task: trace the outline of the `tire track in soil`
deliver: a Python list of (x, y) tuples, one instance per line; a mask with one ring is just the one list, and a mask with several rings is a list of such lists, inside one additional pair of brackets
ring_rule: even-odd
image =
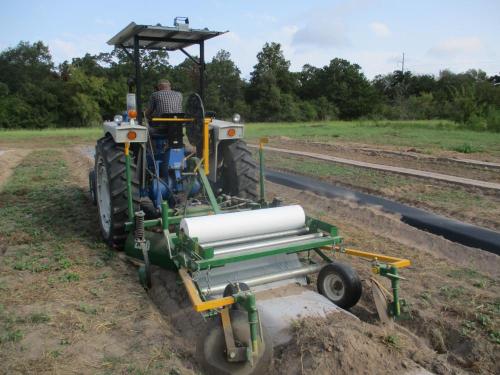
[(12, 174), (16, 166), (22, 162), (22, 160), (33, 150), (27, 149), (10, 149), (0, 151), (0, 190), (7, 181)]

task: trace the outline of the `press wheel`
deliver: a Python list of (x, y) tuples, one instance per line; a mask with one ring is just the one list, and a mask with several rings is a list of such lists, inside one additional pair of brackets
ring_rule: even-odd
[[(262, 326), (262, 332), (264, 340), (261, 343), (257, 356), (255, 356), (253, 366), (248, 361), (242, 362), (228, 362), (226, 358), (226, 348), (224, 334), (220, 315), (216, 318), (211, 320), (207, 325), (205, 333), (199, 340), (197, 348), (197, 354), (204, 370), (209, 374), (247, 375), (256, 374), (267, 374), (272, 363), (273, 351), (272, 342)], [(238, 345), (243, 345), (247, 346), (251, 345), (248, 317), (246, 311), (238, 310), (231, 310), (231, 323), (233, 330), (235, 340)]]

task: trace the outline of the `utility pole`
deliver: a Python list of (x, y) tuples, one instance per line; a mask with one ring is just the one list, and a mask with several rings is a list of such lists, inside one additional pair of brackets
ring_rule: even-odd
[(405, 54), (403, 51), (402, 56), (402, 65), (401, 72), (402, 72), (401, 79), (401, 94), (404, 98), (405, 94), (405, 81), (404, 68), (405, 58)]

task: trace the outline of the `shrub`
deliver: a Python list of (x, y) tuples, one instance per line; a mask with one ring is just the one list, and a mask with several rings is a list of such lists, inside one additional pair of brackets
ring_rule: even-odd
[(500, 132), (500, 109), (489, 108), (486, 118), (486, 125), (488, 130), (491, 131)]

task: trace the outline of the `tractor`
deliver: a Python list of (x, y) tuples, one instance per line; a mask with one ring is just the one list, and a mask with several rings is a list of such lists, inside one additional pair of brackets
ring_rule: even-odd
[[(310, 283), (309, 275), (318, 273), (317, 286), (319, 294), (307, 289), (306, 293), (313, 293), (316, 304), (324, 310), (352, 307), (359, 301), (362, 291), (361, 281), (354, 268), (334, 258), (343, 254), (370, 259), (373, 273), (391, 280), (392, 295), (375, 280), (372, 285), (378, 313), (387, 320), (399, 317), (406, 303), (399, 296), (399, 269), (410, 265), (409, 260), (346, 248), (336, 226), (306, 215), (301, 205), (284, 205), (280, 199), (266, 200), (264, 174), (264, 146), (268, 139), (260, 139), (258, 164), (244, 141), (244, 126), (236, 114), (231, 121), (220, 120), (204, 108), (205, 69), (204, 52), (205, 41), (224, 33), (205, 29), (192, 29), (187, 18), (177, 17), (173, 26), (129, 24), (107, 43), (122, 49), (134, 63), (135, 73), (126, 98), (127, 112), (103, 123), (104, 136), (97, 141), (95, 152), (95, 164), (89, 175), (90, 193), (97, 207), (102, 236), (111, 247), (125, 250), (126, 256), (140, 261), (139, 278), (145, 289), (151, 288), (151, 264), (176, 273), (194, 309), (209, 321), (206, 332), (200, 332), (197, 352), (205, 371), (216, 374), (265, 374), (272, 361), (274, 332), (268, 334), (269, 327), (261, 317), (262, 311), (277, 304), (279, 300), (273, 300), (270, 305), (258, 300), (259, 292), (268, 288), (288, 288), (292, 283), (304, 286)], [(148, 120), (143, 114), (140, 50), (180, 51), (196, 63), (199, 69), (199, 92), (187, 96), (184, 113), (166, 113)], [(290, 310), (307, 300), (302, 297), (285, 296), (281, 302)], [(185, 49), (194, 45), (199, 45), (199, 57), (191, 56)], [(304, 306), (305, 317), (315, 310)], [(284, 311), (279, 311), (274, 323), (279, 322)]]
[[(215, 119), (213, 112), (205, 111), (203, 103), (205, 83), (204, 41), (224, 33), (215, 31), (190, 29), (188, 18), (177, 17), (173, 28), (161, 26), (143, 26), (132, 23), (111, 39), (108, 43), (124, 50), (134, 63), (136, 76), (128, 82), (130, 91), (135, 85), (135, 93), (127, 94), (127, 111), (124, 116), (116, 115), (114, 121), (104, 122), (104, 137), (98, 140), (95, 155), (95, 168), (88, 174), (93, 198), (98, 203), (101, 231), (104, 238), (112, 247), (122, 247), (126, 238), (125, 224), (127, 220), (126, 182), (124, 177), (125, 165), (123, 154), (124, 144), (130, 142), (132, 181), (133, 211), (143, 210), (148, 218), (160, 217), (162, 200), (167, 200), (170, 208), (175, 208), (187, 197), (195, 197), (200, 191), (201, 185), (188, 173), (186, 160), (193, 153), (203, 161), (203, 166), (214, 192), (218, 195), (229, 195), (251, 200), (257, 200), (257, 165), (243, 139), (244, 125), (240, 123), (240, 115), (234, 114), (232, 122)], [(188, 97), (185, 105), (186, 113), (166, 113), (147, 122), (143, 112), (140, 49), (155, 50), (182, 51), (199, 66), (199, 92)], [(199, 58), (192, 57), (184, 48), (199, 44)], [(193, 149), (188, 149), (184, 142), (184, 131)]]

